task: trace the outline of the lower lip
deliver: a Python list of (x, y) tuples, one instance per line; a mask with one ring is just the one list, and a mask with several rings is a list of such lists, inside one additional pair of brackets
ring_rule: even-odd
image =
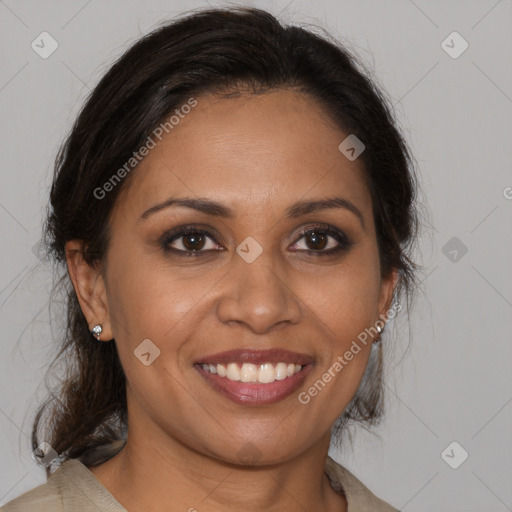
[(272, 383), (263, 384), (259, 383), (235, 381), (231, 380), (226, 377), (222, 377), (204, 370), (201, 365), (195, 365), (195, 367), (201, 375), (215, 390), (235, 403), (247, 405), (262, 405), (276, 403), (286, 398), (297, 390), (313, 366), (309, 364), (303, 367), (301, 371), (293, 375), (282, 380), (277, 380)]

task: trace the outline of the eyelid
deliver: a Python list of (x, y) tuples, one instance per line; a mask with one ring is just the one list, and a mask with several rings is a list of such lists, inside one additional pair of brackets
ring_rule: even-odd
[(209, 226), (203, 226), (196, 224), (187, 224), (176, 227), (164, 232), (162, 236), (159, 238), (159, 242), (163, 244), (164, 242), (170, 243), (173, 237), (179, 238), (185, 234), (192, 232), (196, 232), (203, 233), (207, 236), (213, 239), (219, 245), (223, 244), (221, 235), (216, 229)]
[(294, 244), (301, 240), (307, 233), (318, 230), (335, 239), (338, 244), (337, 247), (326, 250), (319, 251), (309, 250), (310, 253), (327, 254), (332, 254), (349, 248), (354, 244), (344, 231), (328, 224), (322, 223), (318, 223), (313, 225), (310, 225), (300, 230), (299, 235)]
[[(216, 229), (196, 224), (189, 224), (176, 227), (166, 232), (159, 238), (159, 242), (164, 250), (180, 256), (191, 255), (199, 256), (203, 254), (210, 254), (213, 252), (220, 252), (226, 249), (213, 249), (193, 251), (171, 248), (170, 244), (192, 232), (193, 233), (197, 232), (202, 234), (218, 245), (223, 246), (222, 238)], [(294, 238), (292, 245), (296, 244), (308, 233), (315, 230), (323, 232), (329, 237), (333, 238), (337, 241), (337, 246), (326, 250), (300, 249), (291, 252), (305, 253), (319, 255), (327, 255), (339, 253), (350, 248), (353, 244), (344, 231), (328, 224), (322, 223), (314, 223), (302, 228)]]

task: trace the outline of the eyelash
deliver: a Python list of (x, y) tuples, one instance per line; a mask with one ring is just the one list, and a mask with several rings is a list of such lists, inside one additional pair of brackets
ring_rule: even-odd
[[(195, 251), (176, 249), (169, 247), (172, 242), (191, 233), (196, 234), (205, 235), (215, 241), (215, 236), (207, 230), (193, 225), (184, 227), (180, 227), (167, 232), (161, 237), (160, 244), (164, 252), (174, 254), (180, 257), (200, 257), (207, 253), (211, 252), (211, 250), (203, 250)], [(337, 247), (326, 250), (314, 251), (316, 250), (301, 250), (293, 252), (305, 252), (315, 256), (331, 256), (348, 250), (353, 244), (343, 232), (326, 224), (317, 224), (303, 229), (299, 234), (299, 237), (294, 244), (301, 240), (307, 234), (313, 232), (318, 232), (325, 235), (329, 235), (337, 241), (339, 245)]]

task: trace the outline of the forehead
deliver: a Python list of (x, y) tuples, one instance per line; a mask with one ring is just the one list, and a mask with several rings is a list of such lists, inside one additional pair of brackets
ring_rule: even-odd
[(276, 203), (282, 203), (283, 208), (292, 202), (312, 196), (343, 195), (358, 205), (361, 210), (368, 209), (370, 198), (363, 177), (363, 165), (360, 160), (350, 161), (339, 151), (338, 146), (347, 134), (337, 127), (315, 100), (308, 95), (290, 90), (283, 90), (259, 94), (243, 94), (237, 97), (223, 98), (209, 95), (196, 97), (197, 105), (189, 112), (173, 119), (179, 121), (162, 138), (133, 172), (128, 185), (118, 200), (122, 203), (128, 202), (132, 211), (139, 212), (171, 196), (204, 197), (221, 201), (237, 211), (274, 208)]

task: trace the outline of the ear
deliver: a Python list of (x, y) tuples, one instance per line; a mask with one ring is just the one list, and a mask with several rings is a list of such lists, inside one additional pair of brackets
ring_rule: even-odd
[(379, 314), (380, 318), (386, 320), (388, 315), (387, 314), (391, 306), (395, 289), (398, 282), (398, 269), (393, 269), (386, 278), (382, 278), (379, 299)]
[(79, 240), (70, 240), (65, 245), (65, 251), (68, 271), (76, 293), (81, 309), (86, 319), (90, 330), (99, 323), (103, 329), (99, 340), (109, 341), (113, 338), (109, 313), (105, 282), (100, 268), (92, 266), (85, 261), (83, 257), (84, 249), (83, 241)]

